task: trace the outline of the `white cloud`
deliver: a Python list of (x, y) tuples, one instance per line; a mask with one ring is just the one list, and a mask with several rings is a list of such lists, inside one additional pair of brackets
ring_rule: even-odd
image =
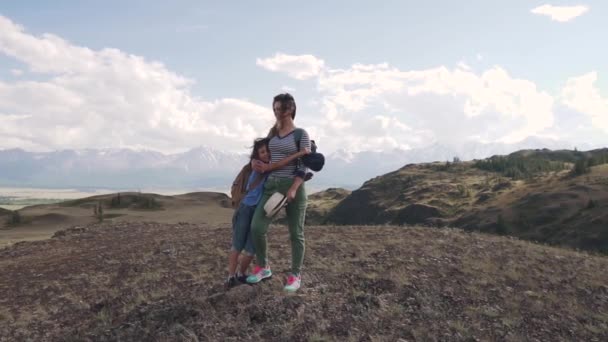
[[(374, 65), (356, 64), (345, 70), (328, 69), (319, 76), (318, 88), (323, 98), (324, 124), (335, 129), (349, 127), (348, 131), (342, 131), (340, 135), (326, 137), (337, 140), (332, 145), (354, 145), (345, 141), (356, 141), (361, 134), (365, 137), (364, 145), (379, 150), (383, 146), (371, 146), (372, 142), (389, 146), (413, 146), (436, 141), (462, 141), (471, 136), (479, 136), (491, 141), (515, 142), (539, 133), (553, 125), (552, 107), (554, 100), (548, 93), (539, 90), (533, 82), (512, 78), (503, 68), (495, 67), (478, 74), (460, 66), (452, 70), (444, 67), (415, 71), (401, 71), (385, 63)], [(372, 116), (378, 123), (367, 120)], [(385, 139), (389, 135), (393, 140)]]
[(562, 103), (568, 107), (586, 115), (590, 117), (594, 126), (608, 132), (608, 99), (604, 98), (600, 95), (599, 89), (594, 85), (598, 78), (596, 72), (591, 72), (578, 77), (570, 78), (564, 88), (562, 89), (561, 96)]
[(0, 144), (0, 148), (20, 147), (35, 150), (71, 148), (120, 147), (144, 147), (166, 152), (180, 151), (199, 145), (206, 145), (225, 150), (240, 150), (249, 145), (254, 137), (265, 134), (273, 119), (270, 109), (243, 100), (226, 98), (208, 101), (193, 96), (190, 91), (193, 81), (169, 70), (162, 64), (114, 49), (94, 50), (73, 44), (57, 36), (48, 33), (38, 36), (30, 34), (7, 18), (0, 16), (0, 52), (21, 62), (36, 76), (36, 81), (24, 79), (11, 82), (0, 82), (0, 134), (3, 138)]
[(567, 22), (573, 19), (586, 13), (589, 9), (589, 7), (583, 5), (571, 6), (556, 6), (545, 4), (546, 5), (539, 6), (531, 10), (531, 13), (539, 15), (544, 15), (550, 17), (552, 20), (560, 22)]
[(312, 55), (289, 55), (281, 53), (277, 53), (275, 56), (263, 59), (259, 58), (256, 60), (256, 64), (268, 70), (276, 72), (281, 72), (285, 73), (290, 77), (300, 80), (305, 80), (317, 76), (324, 67), (324, 61)]
[(10, 71), (13, 76), (19, 76), (23, 75), (23, 71), (19, 69), (11, 69)]
[(470, 71), (471, 69), (471, 68), (466, 62), (462, 61), (460, 61), (457, 65), (457, 67), (463, 70)]
[[(318, 108), (324, 117), (308, 121), (319, 134), (324, 146), (334, 149), (346, 148), (352, 150), (417, 147), (436, 142), (450, 143), (467, 141), (474, 137), (478, 141), (511, 143), (520, 141), (530, 136), (544, 136), (555, 134), (551, 130), (555, 122), (553, 110), (556, 103), (555, 97), (538, 88), (534, 82), (513, 77), (503, 68), (496, 66), (477, 73), (464, 63), (459, 63), (454, 70), (443, 66), (424, 70), (403, 71), (384, 63), (374, 64), (355, 64), (346, 69), (336, 69), (326, 66), (317, 71)], [(293, 60), (299, 57), (282, 55), (281, 60)], [(310, 60), (322, 60), (311, 55)]]
[[(515, 143), (530, 137), (564, 137), (577, 142), (587, 136), (599, 141), (603, 130), (608, 130), (608, 100), (601, 97), (594, 83), (598, 77), (595, 72), (569, 80), (561, 94), (551, 94), (541, 89), (532, 81), (511, 76), (504, 68), (497, 66), (478, 72), (462, 62), (452, 69), (442, 66), (424, 70), (403, 71), (386, 63), (372, 64), (355, 64), (345, 69), (335, 69), (325, 65), (317, 74), (318, 101), (313, 102), (324, 117), (311, 119), (305, 122), (318, 133), (317, 140), (322, 142), (324, 147), (333, 150), (343, 149), (354, 151), (396, 148), (421, 147), (435, 142), (448, 143), (460, 143), (468, 141)], [(569, 118), (574, 116), (583, 115), (590, 119), (579, 123), (578, 136), (566, 132), (573, 129)], [(571, 108), (570, 114), (563, 108)]]
[[(193, 80), (173, 72), (162, 64), (115, 49), (94, 50), (73, 44), (52, 34), (32, 35), (8, 19), (0, 16), (0, 52), (23, 63), (19, 70), (26, 70), (18, 80), (0, 80), (0, 148), (20, 147), (32, 150), (72, 148), (121, 147), (145, 148), (166, 152), (180, 151), (199, 145), (208, 145), (218, 149), (242, 151), (257, 136), (265, 135), (274, 118), (269, 107), (234, 98), (200, 99), (190, 92)], [(342, 149), (353, 151), (420, 147), (436, 142), (461, 142), (470, 139), (489, 142), (514, 142), (530, 136), (560, 136), (567, 116), (585, 117), (584, 130), (599, 136), (597, 129), (608, 130), (608, 103), (595, 85), (598, 76), (595, 72), (570, 79), (560, 94), (552, 95), (538, 88), (534, 82), (514, 77), (498, 66), (476, 72), (463, 63), (454, 68), (439, 67), (422, 70), (401, 70), (386, 63), (353, 65), (342, 69), (327, 67), (321, 58), (310, 55), (293, 56), (277, 53), (274, 57), (257, 60), (257, 64), (271, 71), (282, 72), (296, 79), (317, 81), (317, 94), (312, 99), (298, 98), (298, 124), (307, 129), (326, 152)], [(561, 121), (556, 122), (556, 107)], [(282, 90), (293, 91), (291, 86)]]

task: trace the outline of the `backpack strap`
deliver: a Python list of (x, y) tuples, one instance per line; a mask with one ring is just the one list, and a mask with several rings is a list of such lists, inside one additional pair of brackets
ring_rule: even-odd
[[(300, 150), (300, 145), (303, 134), (303, 129), (299, 128), (295, 128), (294, 131), (294, 137), (298, 153)], [(298, 157), (296, 164), (297, 162), (297, 168), (300, 168), (301, 163), (301, 159), (299, 158)]]
[(297, 150), (300, 151), (300, 145), (301, 139), (303, 135), (303, 129), (299, 128), (295, 128), (294, 131), (294, 136), (296, 144)]

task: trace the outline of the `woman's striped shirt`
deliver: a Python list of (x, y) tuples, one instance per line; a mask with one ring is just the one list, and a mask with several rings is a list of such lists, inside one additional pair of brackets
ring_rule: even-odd
[[(272, 137), (269, 143), (269, 149), (271, 156), (271, 162), (276, 163), (298, 151), (295, 139), (295, 130), (283, 137), (276, 136)], [(308, 170), (299, 160), (294, 160), (284, 167), (271, 172), (270, 177), (293, 178), (297, 176), (304, 178), (305, 175)], [(311, 143), (308, 133), (302, 129), (302, 134), (300, 142), (300, 148), (302, 149), (306, 148), (311, 149)]]

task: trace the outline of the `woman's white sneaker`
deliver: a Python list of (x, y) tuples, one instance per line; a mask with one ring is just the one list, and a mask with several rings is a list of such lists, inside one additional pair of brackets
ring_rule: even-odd
[(298, 290), (300, 288), (301, 284), (301, 276), (290, 275), (287, 280), (287, 284), (285, 285), (284, 290), (288, 292), (294, 292)]

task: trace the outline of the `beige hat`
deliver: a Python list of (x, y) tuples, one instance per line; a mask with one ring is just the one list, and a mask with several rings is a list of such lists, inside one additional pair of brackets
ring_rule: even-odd
[(287, 197), (279, 192), (274, 192), (264, 205), (264, 209), (268, 218), (274, 217), (280, 210), (287, 205)]

